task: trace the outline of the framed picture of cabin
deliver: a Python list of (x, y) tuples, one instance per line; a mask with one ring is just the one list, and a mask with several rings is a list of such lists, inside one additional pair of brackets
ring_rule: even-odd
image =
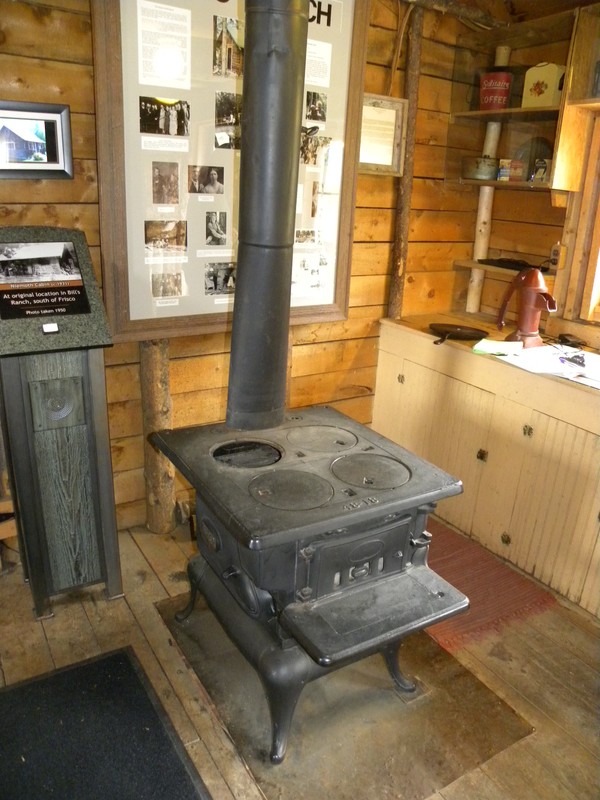
[(65, 105), (39, 104), (0, 100), (0, 179), (69, 179), (73, 177), (73, 169), (69, 107)]
[[(245, 36), (243, 3), (231, 0), (173, 0), (168, 5), (152, 0), (92, 0), (100, 215), (105, 300), (115, 342), (228, 330), (231, 320), (236, 286), (239, 178)], [(306, 67), (302, 104), (299, 175), (295, 214), (291, 298), (291, 323), (295, 324), (342, 319), (347, 315), (365, 49), (369, 0), (330, 0), (310, 4)]]

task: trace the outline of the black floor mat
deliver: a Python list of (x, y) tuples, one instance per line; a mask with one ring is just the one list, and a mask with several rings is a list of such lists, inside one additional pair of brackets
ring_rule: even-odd
[(210, 796), (179, 740), (132, 650), (126, 648), (103, 656), (0, 690), (0, 799), (5, 800), (130, 800), (210, 800)]

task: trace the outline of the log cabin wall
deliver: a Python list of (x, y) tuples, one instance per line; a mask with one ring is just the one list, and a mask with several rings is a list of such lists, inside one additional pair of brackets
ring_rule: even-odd
[[(468, 275), (453, 271), (452, 261), (470, 257), (477, 209), (477, 197), (472, 188), (444, 182), (450, 108), (455, 40), (464, 27), (455, 18), (426, 11), (424, 21), (415, 138), (414, 145), (407, 141), (407, 147), (414, 147), (414, 171), (408, 239), (407, 271), (403, 285), (402, 316), (446, 311), (466, 302)], [(376, 0), (372, 4), (371, 23), (364, 91), (385, 94), (397, 25), (397, 4)], [(392, 244), (395, 199), (393, 179), (377, 178), (369, 194), (378, 193), (381, 210), (377, 215), (364, 208), (364, 215), (371, 220), (372, 237), (382, 239), (384, 231), (389, 231), (388, 245)], [(403, 97), (405, 49), (403, 45), (400, 68), (394, 77), (392, 95)], [(363, 216), (360, 210), (361, 196), (359, 192), (357, 203), (358, 221)], [(360, 178), (359, 185), (365, 187), (366, 181)], [(385, 207), (385, 217), (380, 218)]]
[[(0, 0), (0, 99), (67, 104), (71, 107), (75, 176), (73, 181), (0, 180), (0, 225), (54, 225), (82, 229), (88, 241), (98, 281), (102, 283), (99, 233), (91, 24), (89, 0), (46, 0), (39, 2)], [(370, 423), (376, 371), (379, 320), (386, 315), (392, 265), (397, 179), (363, 174), (358, 178), (348, 320), (294, 327), (290, 339), (289, 406), (328, 403), (362, 422)], [(454, 45), (463, 25), (450, 16), (425, 12), (415, 149), (415, 178), (412, 193), (408, 266), (402, 304), (403, 315), (437, 312), (464, 306), (468, 276), (452, 269), (453, 260), (470, 257), (478, 198), (473, 188), (444, 182)], [(105, 350), (105, 358), (112, 457), (119, 528), (144, 523), (146, 516), (138, 344), (128, 342)], [(229, 351), (228, 333), (173, 339), (169, 342), (173, 426), (210, 423), (224, 419)], [(365, 82), (365, 91), (384, 95), (398, 23), (396, 0), (372, 0)], [(501, 208), (503, 237), (510, 237), (511, 224), (530, 212), (507, 201)], [(392, 95), (402, 96), (402, 62), (394, 78)], [(190, 492), (181, 482), (178, 487), (182, 499)], [(491, 0), (479, 4), (490, 11)]]

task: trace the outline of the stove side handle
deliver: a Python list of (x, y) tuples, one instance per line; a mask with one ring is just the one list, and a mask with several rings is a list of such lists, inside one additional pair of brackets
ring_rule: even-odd
[(407, 564), (414, 566), (427, 566), (427, 562), (429, 546), (432, 536), (426, 529), (428, 515), (434, 511), (436, 507), (436, 503), (428, 503), (418, 507), (415, 519), (414, 527), (409, 540), (409, 551), (407, 560)]

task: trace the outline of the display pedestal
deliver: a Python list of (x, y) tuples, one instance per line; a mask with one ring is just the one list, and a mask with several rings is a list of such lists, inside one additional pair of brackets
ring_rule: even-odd
[[(104, 582), (109, 598), (122, 595), (110, 453), (102, 347), (110, 343), (104, 312), (99, 298), (84, 237), (80, 232), (49, 228), (6, 228), (0, 230), (0, 326), (3, 334), (0, 346), (0, 386), (2, 405), (2, 422), (10, 484), (25, 575), (30, 584), (37, 617), (51, 615), (50, 597), (78, 587)], [(67, 265), (63, 256), (55, 258), (57, 241), (69, 255)], [(47, 313), (37, 314), (41, 306)]]

